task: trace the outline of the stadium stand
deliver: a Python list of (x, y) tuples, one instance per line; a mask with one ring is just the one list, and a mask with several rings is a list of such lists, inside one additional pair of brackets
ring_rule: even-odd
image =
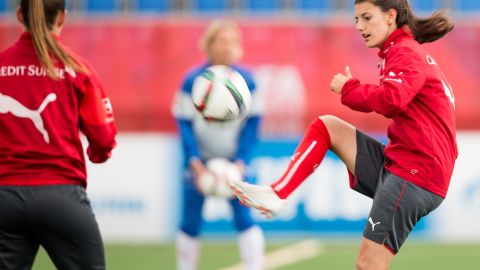
[(416, 11), (424, 13), (430, 13), (443, 7), (445, 7), (444, 2), (443, 0), (417, 0), (411, 2), (412, 8)]
[(229, 10), (230, 6), (229, 3), (232, 1), (226, 0), (191, 0), (191, 1), (190, 5), (193, 10), (193, 12), (204, 13), (214, 13), (225, 12)]
[(282, 10), (282, 1), (280, 0), (246, 0), (245, 3), (244, 7), (247, 12), (252, 13), (277, 13)]
[(118, 1), (114, 0), (87, 0), (86, 3), (86, 11), (90, 13), (112, 13), (119, 10), (118, 9), (119, 5)]
[(66, 8), (70, 14), (75, 14), (78, 12), (85, 12), (86, 6), (86, 0), (66, 0)]
[(335, 9), (335, 5), (334, 0), (298, 0), (295, 2), (295, 6), (294, 8), (300, 13), (314, 14), (321, 13), (327, 13)]
[(172, 0), (137, 0), (136, 6), (136, 10), (141, 13), (166, 13), (172, 10), (173, 8), (172, 3), (173, 5)]
[(7, 5), (7, 1), (5, 0), (0, 0), (0, 13), (5, 13), (8, 9)]
[(478, 0), (459, 0), (455, 1), (455, 8), (459, 10), (461, 12), (480, 12), (480, 1)]
[[(185, 14), (199, 15), (206, 14), (219, 15), (223, 14), (228, 15), (233, 13), (236, 15), (275, 15), (294, 14), (299, 16), (308, 15), (331, 15), (337, 13), (353, 12), (354, 0), (66, 0), (67, 8), (71, 13), (81, 15), (116, 15), (117, 13), (140, 14), (146, 13), (161, 14), (165, 14), (181, 12)], [(454, 13), (461, 14), (468, 14), (480, 12), (480, 0), (410, 0), (413, 9), (421, 14), (428, 14), (441, 8), (450, 8)], [(15, 10), (18, 0), (0, 0), (0, 15), (5, 15)]]

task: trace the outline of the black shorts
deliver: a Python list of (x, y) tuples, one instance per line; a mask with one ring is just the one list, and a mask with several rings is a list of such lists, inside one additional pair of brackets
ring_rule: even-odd
[(385, 160), (384, 149), (384, 145), (358, 130), (356, 131), (357, 146), (357, 151), (355, 172), (355, 176), (350, 173), (350, 185), (352, 189), (373, 199), (373, 203), (364, 232), (363, 236), (377, 243), (385, 245), (392, 253), (396, 254), (417, 222), (423, 217), (439, 206), (443, 200), (442, 197), (415, 185), (387, 171), (384, 167)]
[(99, 229), (83, 186), (71, 185), (52, 185), (50, 186), (0, 186), (0, 269), (31, 269), (35, 257), (40, 245), (45, 249), (57, 269), (93, 269), (98, 270), (105, 269), (105, 263), (103, 245)]

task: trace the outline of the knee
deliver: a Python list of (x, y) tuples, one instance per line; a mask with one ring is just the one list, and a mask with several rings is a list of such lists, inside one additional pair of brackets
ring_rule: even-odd
[(356, 270), (364, 270), (368, 269), (368, 264), (366, 260), (365, 260), (360, 257), (358, 257), (356, 263)]
[(360, 256), (357, 258), (356, 265), (356, 270), (386, 270), (389, 268), (380, 265), (373, 260), (370, 259), (365, 256)]
[(309, 129), (322, 129), (322, 125), (327, 131), (331, 132), (329, 131), (336, 126), (341, 120), (337, 117), (332, 115), (321, 115), (323, 116), (319, 116), (313, 120), (310, 124)]
[(335, 116), (331, 115), (323, 115), (318, 117), (325, 125), (328, 128), (335, 125), (336, 124), (342, 121), (341, 119)]
[(338, 117), (331, 115), (323, 115), (318, 117), (316, 121), (320, 121), (322, 122), (329, 133), (331, 138), (332, 137), (338, 136), (343, 137), (347, 131), (348, 132), (355, 132), (356, 128), (352, 125)]

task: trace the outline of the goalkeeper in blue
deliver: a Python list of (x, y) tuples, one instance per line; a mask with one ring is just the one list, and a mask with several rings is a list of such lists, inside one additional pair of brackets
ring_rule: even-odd
[[(178, 125), (184, 155), (184, 163), (182, 209), (180, 228), (177, 237), (177, 268), (181, 270), (188, 270), (197, 269), (197, 263), (200, 252), (200, 243), (199, 238), (203, 219), (202, 214), (205, 199), (209, 194), (202, 187), (201, 181), (209, 172), (205, 164), (210, 160), (220, 158), (226, 159), (235, 164), (242, 173), (243, 177), (249, 179), (248, 161), (249, 155), (258, 137), (261, 107), (258, 100), (253, 79), (249, 72), (236, 64), (241, 58), (243, 51), (241, 44), (241, 34), (237, 25), (229, 21), (218, 20), (211, 23), (205, 31), (200, 44), (202, 49), (208, 58), (205, 63), (195, 68), (188, 73), (175, 99), (172, 110)], [(244, 117), (225, 122), (207, 121), (195, 109), (191, 96), (193, 81), (207, 68), (213, 65), (227, 65), (239, 72), (244, 78), (252, 94), (252, 107), (249, 113)], [(240, 204), (239, 200), (232, 196), (229, 201), (233, 214), (233, 221), (235, 228), (238, 232), (238, 240), (240, 255), (246, 270), (263, 270), (264, 239), (262, 230), (252, 220), (250, 209)]]

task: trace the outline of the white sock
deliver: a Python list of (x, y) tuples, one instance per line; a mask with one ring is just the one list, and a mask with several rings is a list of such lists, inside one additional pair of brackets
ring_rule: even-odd
[(176, 243), (177, 251), (177, 270), (193, 270), (197, 269), (197, 266), (200, 249), (200, 242), (198, 238), (192, 237), (180, 231), (177, 235)]
[(239, 244), (240, 256), (242, 260), (246, 270), (259, 270), (263, 269), (264, 257), (265, 242), (262, 230), (257, 226), (252, 226), (252, 227), (244, 231), (239, 234), (238, 243)]

